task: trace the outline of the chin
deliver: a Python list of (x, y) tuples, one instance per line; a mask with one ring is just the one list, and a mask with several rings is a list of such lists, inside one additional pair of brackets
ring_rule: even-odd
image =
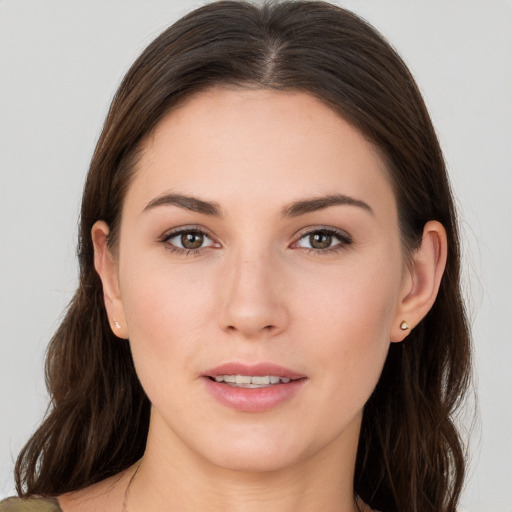
[(295, 438), (289, 431), (278, 433), (263, 429), (263, 431), (253, 432), (245, 432), (241, 435), (227, 433), (221, 436), (216, 436), (214, 441), (210, 443), (204, 438), (205, 443), (197, 447), (204, 457), (216, 466), (228, 470), (240, 472), (255, 473), (274, 472), (292, 466), (318, 449), (309, 445), (307, 440)]
[(248, 451), (249, 450), (239, 451), (231, 449), (226, 452), (221, 454), (214, 455), (209, 459), (213, 464), (223, 469), (236, 472), (251, 473), (267, 473), (279, 471), (294, 465), (301, 458), (295, 455), (276, 450), (272, 453), (264, 452), (256, 447), (254, 450)]

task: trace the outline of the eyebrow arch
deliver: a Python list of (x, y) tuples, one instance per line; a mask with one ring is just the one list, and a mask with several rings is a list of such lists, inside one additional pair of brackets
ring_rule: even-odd
[(341, 194), (330, 195), (297, 201), (284, 208), (281, 213), (281, 217), (295, 217), (337, 205), (347, 205), (359, 207), (374, 215), (372, 208), (365, 202), (361, 200), (353, 198), (349, 196)]
[(223, 216), (222, 210), (218, 203), (202, 200), (194, 197), (181, 194), (168, 193), (160, 196), (150, 201), (143, 211), (144, 212), (160, 206), (169, 205), (175, 206), (202, 214), (219, 217)]

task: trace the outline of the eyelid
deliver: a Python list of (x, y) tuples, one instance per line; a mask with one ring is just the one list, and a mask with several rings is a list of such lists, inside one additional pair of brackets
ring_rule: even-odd
[[(303, 229), (294, 237), (295, 241), (291, 244), (293, 248), (299, 248), (308, 251), (312, 251), (316, 253), (326, 253), (331, 252), (345, 248), (353, 243), (352, 236), (347, 232), (341, 229), (330, 226), (312, 226)], [(309, 248), (298, 246), (297, 245), (300, 240), (317, 232), (326, 233), (333, 236), (338, 239), (340, 243), (328, 248), (323, 249)]]
[[(156, 240), (160, 243), (164, 244), (169, 251), (178, 253), (182, 253), (186, 255), (198, 254), (204, 250), (212, 247), (217, 248), (221, 245), (211, 233), (209, 230), (202, 226), (196, 225), (186, 225), (184, 226), (180, 226), (166, 231)], [(179, 247), (169, 243), (169, 240), (184, 233), (188, 233), (190, 232), (196, 232), (202, 234), (212, 242), (212, 244), (195, 249), (190, 249)]]
[[(172, 252), (181, 253), (187, 255), (196, 255), (209, 248), (220, 248), (222, 245), (210, 231), (203, 226), (197, 225), (186, 225), (170, 229), (165, 232), (159, 237), (157, 241), (164, 244), (168, 250)], [(325, 254), (342, 250), (352, 244), (353, 240), (351, 235), (344, 230), (330, 226), (324, 226), (311, 226), (301, 229), (294, 237), (294, 242), (289, 246), (294, 249), (299, 248), (303, 250), (313, 252), (317, 254), (321, 253)], [(168, 243), (170, 239), (188, 232), (196, 232), (201, 234), (211, 240), (212, 244), (194, 249), (188, 249)], [(300, 240), (317, 232), (329, 234), (339, 240), (338, 244), (323, 249), (302, 247), (297, 245)]]
[(167, 240), (172, 237), (185, 232), (198, 232), (208, 236), (209, 238), (213, 238), (209, 230), (202, 226), (198, 225), (184, 225), (180, 226), (166, 230), (157, 240), (162, 241)]
[(323, 225), (319, 225), (317, 226), (310, 226), (303, 228), (294, 236), (295, 240), (302, 238), (307, 235), (317, 232), (325, 232), (333, 234), (348, 241), (352, 241), (352, 236), (346, 231), (342, 229), (331, 226)]

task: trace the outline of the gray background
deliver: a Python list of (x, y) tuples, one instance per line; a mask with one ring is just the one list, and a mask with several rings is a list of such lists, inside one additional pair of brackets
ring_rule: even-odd
[[(41, 418), (47, 403), (42, 367), (44, 350), (76, 285), (75, 241), (78, 209), (84, 175), (111, 98), (125, 70), (143, 48), (172, 21), (202, 2), (161, 0), (0, 0), (0, 497), (13, 493), (12, 468), (15, 455)], [(508, 0), (349, 0), (337, 3), (357, 11), (378, 27), (391, 41), (408, 62), (424, 94), (444, 149), (460, 211), (464, 239), (465, 285), (474, 332), (479, 417), (471, 436), (472, 462), (461, 509), (471, 512), (512, 511), (510, 492), (512, 481), (512, 345), (511, 341), (512, 235), (512, 2)]]

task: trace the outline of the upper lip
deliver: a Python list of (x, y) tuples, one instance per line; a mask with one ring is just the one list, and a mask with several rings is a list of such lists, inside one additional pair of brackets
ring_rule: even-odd
[(305, 378), (306, 376), (298, 372), (273, 363), (262, 362), (255, 364), (248, 364), (236, 362), (229, 362), (220, 365), (208, 370), (204, 374), (205, 376), (214, 378), (220, 375), (233, 375), (256, 376), (276, 376), (288, 378), (294, 380)]

